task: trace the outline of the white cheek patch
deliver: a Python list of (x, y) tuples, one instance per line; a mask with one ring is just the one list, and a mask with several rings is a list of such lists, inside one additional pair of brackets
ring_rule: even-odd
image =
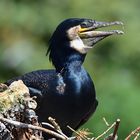
[(88, 49), (87, 48), (84, 44), (82, 40), (80, 38), (76, 38), (78, 39), (75, 39), (71, 41), (70, 42), (70, 47), (74, 48), (74, 49), (83, 54), (87, 53)]

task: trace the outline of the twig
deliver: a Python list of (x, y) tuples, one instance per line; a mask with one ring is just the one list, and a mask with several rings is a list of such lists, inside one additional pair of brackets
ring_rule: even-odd
[(110, 126), (105, 117), (103, 117), (103, 120), (108, 127)]
[[(112, 140), (116, 140), (115, 139), (118, 129), (120, 123), (120, 119), (117, 119), (116, 122), (113, 123), (109, 128), (96, 138), (93, 140), (97, 140), (104, 136), (105, 134), (115, 126), (114, 131), (112, 136)], [(109, 125), (105, 118), (102, 119), (106, 122), (107, 122), (107, 125)]]
[(96, 138), (94, 139), (96, 140), (100, 139), (102, 137), (111, 129), (116, 125), (116, 122), (114, 122), (109, 128)]
[(68, 128), (78, 136), (82, 138), (84, 140), (88, 140), (88, 138), (84, 136), (79, 134), (79, 133), (69, 126), (67, 126)]
[(137, 133), (136, 138), (135, 136), (134, 140), (137, 140), (140, 135), (140, 133)]
[(63, 131), (61, 130), (60, 127), (56, 122), (54, 118), (50, 117), (47, 119), (51, 122), (55, 129), (61, 132)]
[(9, 123), (10, 124), (20, 128), (26, 128), (36, 130), (42, 131), (49, 134), (54, 136), (63, 140), (65, 140), (67, 139), (63, 136), (53, 131), (39, 126), (35, 126), (30, 124), (23, 123), (16, 121), (11, 120), (1, 117), (0, 116), (0, 121)]
[(119, 126), (120, 122), (120, 119), (117, 119), (115, 126), (114, 131), (112, 136), (113, 140), (115, 139)]
[(131, 137), (140, 131), (140, 126), (138, 127), (128, 135), (125, 139), (126, 140), (130, 140)]
[(54, 129), (55, 129), (53, 125), (50, 124), (45, 122), (41, 122), (41, 124), (51, 128)]
[(59, 125), (57, 124), (59, 123), (56, 123), (55, 119), (51, 117), (48, 118), (48, 119), (52, 124), (53, 126), (50, 125), (51, 127), (52, 128), (60, 134), (63, 135), (67, 140), (68, 138), (62, 131)]

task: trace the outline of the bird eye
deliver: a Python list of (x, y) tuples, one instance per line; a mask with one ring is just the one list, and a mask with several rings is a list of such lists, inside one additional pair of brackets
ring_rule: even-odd
[(86, 22), (82, 22), (84, 23), (80, 23), (82, 24), (80, 25), (82, 28), (86, 28), (87, 27), (87, 23)]
[(94, 23), (93, 20), (88, 20), (88, 21), (81, 23), (81, 28), (87, 28), (93, 26)]

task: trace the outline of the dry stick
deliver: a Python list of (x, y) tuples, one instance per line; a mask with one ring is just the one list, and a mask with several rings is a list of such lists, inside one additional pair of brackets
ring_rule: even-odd
[(112, 140), (114, 140), (119, 126), (120, 120), (121, 119), (117, 119), (117, 121), (112, 124), (109, 128), (96, 138), (94, 139), (97, 140), (103, 136), (111, 129), (115, 126), (112, 138), (114, 139)]
[(59, 123), (56, 123), (55, 119), (51, 117), (48, 118), (48, 119), (52, 124), (54, 126), (51, 126), (55, 128), (52, 128), (58, 132), (58, 133), (62, 135), (67, 139), (69, 138), (62, 132), (62, 131), (59, 125), (57, 124)]
[(140, 135), (140, 133), (137, 133), (136, 138), (135, 136), (134, 140), (137, 140)]
[(103, 120), (108, 127), (110, 126), (105, 117), (103, 117)]
[(54, 129), (55, 129), (54, 126), (53, 126), (50, 124), (45, 122), (41, 122), (41, 124), (51, 128)]
[(48, 123), (44, 122), (40, 123), (48, 127), (53, 129), (58, 132), (58, 133), (62, 135), (67, 139), (69, 138), (63, 133), (63, 132), (58, 130), (52, 125)]
[(61, 130), (60, 127), (56, 122), (54, 118), (50, 117), (47, 119), (51, 122), (55, 129), (61, 132), (63, 131)]
[(77, 135), (79, 136), (84, 140), (88, 140), (88, 138), (84, 136), (79, 134), (79, 133), (69, 126), (67, 126), (69, 129)]
[(126, 140), (130, 140), (131, 137), (140, 131), (140, 126), (138, 127), (128, 135), (125, 139)]
[(45, 128), (39, 126), (35, 126), (30, 124), (27, 124), (16, 121), (11, 120), (1, 117), (0, 116), (0, 121), (9, 123), (10, 124), (20, 128), (26, 128), (36, 130), (42, 131), (49, 134), (54, 136), (63, 140), (65, 140), (67, 139), (63, 136), (55, 132)]
[(116, 122), (114, 122), (109, 128), (96, 138), (93, 140), (97, 140), (104, 136), (106, 133), (116, 125)]
[(116, 123), (112, 137), (113, 139), (114, 140), (118, 130), (120, 122), (120, 119), (117, 119)]

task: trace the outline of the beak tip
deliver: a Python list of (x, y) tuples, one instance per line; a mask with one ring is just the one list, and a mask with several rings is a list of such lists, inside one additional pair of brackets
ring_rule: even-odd
[(119, 30), (115, 30), (115, 33), (118, 35), (123, 35), (125, 33), (123, 31)]
[(118, 21), (113, 22), (117, 25), (124, 25), (123, 22), (119, 21)]

